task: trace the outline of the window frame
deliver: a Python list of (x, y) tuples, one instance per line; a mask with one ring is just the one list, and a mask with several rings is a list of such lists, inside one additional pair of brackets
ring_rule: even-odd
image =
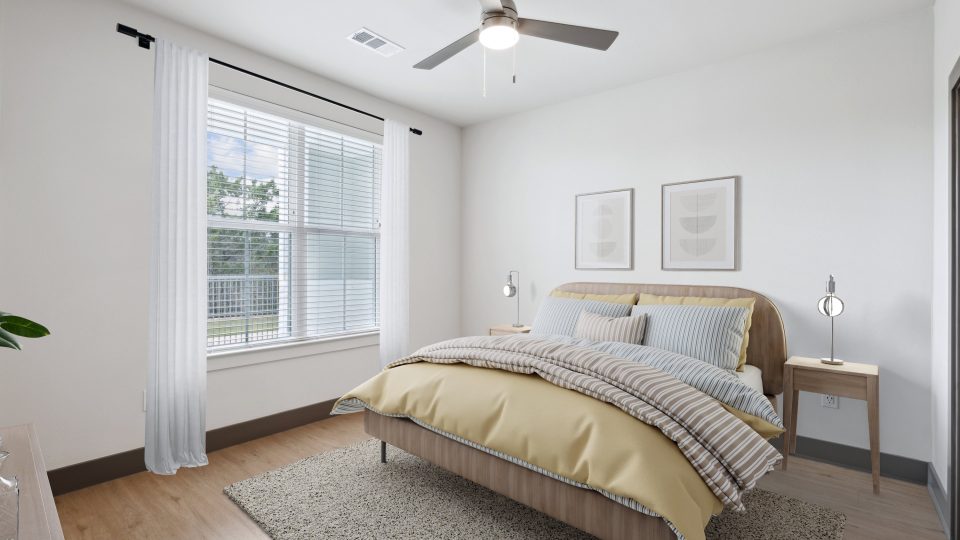
[[(290, 294), (286, 303), (282, 297), (278, 309), (278, 332), (284, 311), (289, 312), (290, 329), (286, 336), (257, 341), (207, 346), (207, 357), (216, 364), (208, 367), (208, 372), (246, 365), (301, 357), (353, 348), (375, 346), (379, 343), (379, 260), (375, 263), (376, 313), (376, 326), (342, 332), (297, 336), (307, 327), (309, 322), (301, 296), (305, 293), (306, 269), (302, 262), (307, 255), (306, 238), (311, 234), (360, 237), (374, 239), (376, 247), (375, 252), (380, 253), (380, 221), (375, 230), (359, 229), (346, 226), (342, 228), (308, 224), (304, 210), (305, 202), (306, 151), (294, 153), (289, 170), (296, 172), (288, 178), (288, 192), (298, 193), (294, 206), (290, 208), (286, 222), (274, 222), (243, 218), (231, 218), (207, 215), (207, 230), (214, 228), (247, 231), (270, 232), (289, 235), (290, 249), (286, 264), (282, 252), (278, 276), (283, 280), (284, 266), (288, 267), (290, 276), (288, 287), (302, 292), (296, 295)], [(306, 149), (307, 127), (329, 131), (341, 136), (360, 140), (378, 147), (382, 158), (382, 135), (293, 108), (210, 84), (207, 99), (222, 101), (234, 106), (247, 108), (279, 117), (292, 122), (288, 136), (288, 147), (296, 144)]]

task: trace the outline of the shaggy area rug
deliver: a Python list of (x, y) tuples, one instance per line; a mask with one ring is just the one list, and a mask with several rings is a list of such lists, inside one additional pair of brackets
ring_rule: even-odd
[[(386, 464), (379, 463), (379, 441), (369, 440), (353, 446), (324, 453), (228, 486), (223, 491), (275, 540), (396, 538), (413, 539), (588, 539), (594, 537), (391, 446)], [(785, 539), (798, 540), (841, 539), (846, 518), (843, 514), (795, 499), (756, 489), (745, 497), (746, 513), (725, 512), (712, 520), (706, 530), (708, 539)]]

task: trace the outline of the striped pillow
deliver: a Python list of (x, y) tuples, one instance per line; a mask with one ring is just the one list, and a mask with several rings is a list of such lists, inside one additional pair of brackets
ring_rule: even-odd
[(748, 314), (745, 322), (744, 337), (741, 348), (737, 371), (743, 371), (743, 367), (746, 363), (750, 329), (752, 321), (752, 315), (757, 299), (752, 297), (742, 298), (734, 298), (675, 296), (662, 296), (639, 292), (637, 304), (701, 305), (712, 306), (726, 306), (743, 307), (748, 309)]
[(580, 313), (585, 310), (599, 315), (613, 317), (627, 317), (630, 313), (631, 305), (594, 301), (570, 299), (557, 297), (546, 296), (535, 317), (530, 334), (539, 335), (556, 335), (573, 336)]
[(607, 317), (586, 311), (581, 311), (574, 332), (574, 338), (583, 338), (598, 341), (610, 341), (637, 344), (642, 342), (645, 320), (646, 316), (630, 317)]
[(632, 308), (632, 316), (646, 315), (646, 330), (643, 344), (695, 358), (724, 369), (735, 370), (738, 365), (740, 351), (744, 335), (745, 320), (750, 310), (743, 307), (722, 307), (690, 305), (637, 305)]

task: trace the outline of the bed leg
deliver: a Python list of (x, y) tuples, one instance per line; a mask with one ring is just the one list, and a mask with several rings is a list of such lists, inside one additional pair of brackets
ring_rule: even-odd
[(384, 441), (380, 441), (380, 457), (381, 463), (385, 463), (387, 462), (386, 457), (386, 453), (387, 443)]

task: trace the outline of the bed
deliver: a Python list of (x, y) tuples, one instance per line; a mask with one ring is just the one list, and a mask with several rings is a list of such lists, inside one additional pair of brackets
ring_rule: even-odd
[[(460, 357), (473, 342), (463, 341), (439, 348), (430, 364), (417, 362), (392, 371), (393, 380), (372, 379), (366, 395), (393, 394), (392, 402), (366, 403), (354, 397), (340, 401), (334, 412), (352, 412), (346, 401), (363, 411), (365, 431), (383, 442), (383, 459), (387, 443), (603, 539), (703, 538), (702, 525), (732, 500), (723, 499), (723, 492), (699, 468), (700, 478), (692, 482), (678, 447), (692, 464), (687, 447), (665, 429), (653, 435), (647, 433), (656, 422), (637, 422), (640, 413), (623, 414), (629, 408), (620, 402), (620, 410), (608, 406), (616, 400), (570, 392), (571, 382), (543, 382), (570, 359), (557, 353), (557, 363), (539, 367), (527, 367), (523, 358), (546, 347), (535, 340), (512, 337), (475, 339), (497, 340), (498, 347), (515, 348), (521, 367), (513, 366), (511, 374), (487, 367), (501, 360), (504, 351), (486, 351), (470, 364)], [(760, 387), (768, 397), (782, 392), (782, 366), (786, 359), (786, 344), (782, 321), (776, 306), (764, 296), (749, 290), (727, 287), (601, 283), (568, 283), (556, 289), (563, 292), (597, 294), (649, 293), (657, 295), (755, 299), (746, 358), (749, 367), (738, 375), (746, 386)], [(563, 448), (552, 448), (573, 442), (565, 438), (595, 418), (597, 423), (589, 427), (591, 445), (602, 440), (604, 448), (593, 451), (591, 459), (564, 465)], [(464, 420), (489, 408), (519, 423), (524, 433), (522, 444), (499, 432), (517, 434), (516, 423), (506, 429), (488, 428), (492, 417)], [(772, 469), (771, 451), (752, 441), (756, 449), (759, 473)], [(445, 391), (450, 393), (443, 405), (450, 410), (446, 418), (436, 419), (436, 402)], [(748, 424), (755, 431), (754, 417), (737, 414), (736, 429)], [(544, 461), (533, 462), (515, 457), (526, 452), (544, 456)], [(390, 413), (399, 407), (417, 409), (407, 416)], [(623, 480), (643, 477), (648, 485)], [(427, 387), (419, 397), (409, 389)], [(558, 416), (556, 403), (569, 409)], [(487, 426), (481, 434), (471, 422)], [(752, 473), (747, 490), (759, 475)], [(544, 422), (551, 431), (538, 432)], [(639, 465), (629, 461), (638, 453)], [(527, 447), (540, 443), (535, 452)]]

